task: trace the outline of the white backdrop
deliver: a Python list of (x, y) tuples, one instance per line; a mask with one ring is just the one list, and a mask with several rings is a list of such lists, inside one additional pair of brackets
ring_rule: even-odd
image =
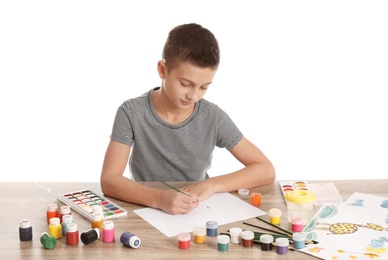
[[(79, 1), (0, 1), (0, 84), (1, 88), (0, 109), (1, 116), (0, 139), (0, 181), (98, 181), (116, 109), (126, 99), (137, 96), (161, 84), (155, 69), (168, 33), (175, 26), (182, 23), (197, 22), (210, 29), (219, 40), (221, 51), (221, 65), (213, 83), (205, 97), (227, 111), (245, 135), (265, 152), (276, 166), (278, 180), (370, 178), (386, 178), (388, 171), (388, 126), (387, 122), (388, 50), (388, 5), (386, 1), (191, 1)], [(219, 175), (241, 167), (226, 150), (216, 149), (210, 175)]]

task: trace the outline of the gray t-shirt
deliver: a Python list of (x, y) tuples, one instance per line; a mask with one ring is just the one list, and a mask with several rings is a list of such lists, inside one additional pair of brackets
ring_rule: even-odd
[(131, 153), (129, 161), (129, 167), (132, 179), (136, 181), (154, 181), (153, 176), (164, 181), (200, 181), (209, 177), (207, 173), (211, 166), (211, 162), (215, 146), (230, 150), (242, 139), (243, 135), (227, 114), (216, 105), (204, 99), (197, 102), (194, 110), (190, 117), (180, 124), (172, 125), (162, 120), (157, 114), (152, 101), (152, 95), (153, 89), (136, 98), (130, 99), (121, 104), (117, 111), (111, 136), (112, 140), (131, 146)]

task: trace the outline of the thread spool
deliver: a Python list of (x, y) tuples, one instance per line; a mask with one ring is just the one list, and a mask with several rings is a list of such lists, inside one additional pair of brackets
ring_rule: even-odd
[(182, 233), (178, 234), (178, 245), (180, 249), (188, 249), (190, 246), (191, 237), (190, 233)]
[(277, 208), (273, 208), (269, 210), (270, 223), (272, 224), (279, 225), (280, 225), (281, 219), (281, 210)]
[(67, 224), (66, 239), (66, 244), (69, 245), (75, 245), (79, 243), (79, 234), (77, 224), (73, 222), (74, 223), (71, 223)]
[(95, 229), (90, 229), (81, 233), (81, 241), (86, 245), (91, 243), (99, 239), (100, 235), (100, 229), (98, 228), (93, 228)]
[(303, 219), (300, 217), (292, 217), (291, 220), (291, 227), (293, 232), (301, 232), (303, 229)]
[(66, 236), (67, 225), (70, 223), (74, 223), (73, 215), (64, 215), (62, 218), (62, 235), (65, 236)]
[(115, 234), (114, 223), (111, 221), (107, 220), (103, 222), (102, 233), (102, 241), (106, 243), (114, 242), (115, 240)]
[(235, 228), (231, 228), (229, 231), (231, 238), (231, 243), (235, 244), (239, 244), (240, 242), (241, 235), (242, 231), (242, 229), (237, 227), (233, 227)]
[(251, 196), (251, 204), (255, 206), (257, 206), (261, 205), (261, 193), (251, 193), (250, 198)]
[(274, 239), (272, 235), (265, 234), (260, 236), (261, 248), (262, 251), (268, 251), (272, 250), (272, 244), (274, 240)]
[(133, 248), (137, 248), (140, 246), (141, 242), (140, 238), (139, 238), (135, 235), (129, 232), (125, 231), (125, 233), (124, 231), (120, 237), (120, 240), (123, 245), (127, 247)]
[(198, 244), (202, 244), (205, 243), (206, 239), (206, 230), (203, 228), (198, 228), (193, 231), (194, 238), (194, 242)]
[(287, 254), (288, 252), (289, 241), (288, 239), (283, 237), (278, 237), (280, 238), (276, 238), (275, 242), (276, 246), (276, 252), (279, 254), (284, 255), (282, 254)]
[(224, 252), (229, 250), (230, 237), (226, 235), (221, 235), (217, 236), (217, 239), (218, 251)]
[(32, 240), (33, 234), (32, 230), (31, 221), (28, 219), (23, 219), (22, 221), (21, 219), (19, 230), (19, 237), (21, 241), (28, 241)]
[(55, 248), (57, 244), (57, 239), (52, 236), (46, 232), (43, 232), (40, 236), (40, 241), (42, 245), (43, 245), (45, 249), (50, 249), (50, 250)]
[(304, 234), (300, 232), (297, 232), (293, 233), (292, 237), (294, 244), (293, 242), (293, 247), (296, 249), (300, 249), (305, 247), (305, 238), (306, 238), (305, 234)]
[(253, 246), (254, 232), (247, 230), (246, 231), (242, 231), (241, 236), (241, 243), (243, 247), (251, 247)]
[(218, 232), (218, 223), (215, 221), (209, 221), (206, 223), (207, 235), (208, 236), (213, 237), (217, 236)]
[(62, 237), (62, 227), (60, 223), (60, 219), (58, 217), (54, 217), (50, 219), (50, 223), (48, 227), (48, 233), (55, 238), (58, 239)]
[(58, 205), (53, 203), (47, 206), (46, 217), (48, 225), (50, 223), (50, 219), (54, 217), (59, 217), (59, 212)]

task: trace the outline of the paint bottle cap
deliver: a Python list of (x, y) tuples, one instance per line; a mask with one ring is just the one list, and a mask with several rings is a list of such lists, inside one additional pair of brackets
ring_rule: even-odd
[(254, 239), (254, 232), (247, 230), (243, 231), (242, 231), (241, 235), (241, 239), (247, 240), (251, 240)]
[(103, 212), (102, 207), (101, 205), (93, 205), (91, 207), (92, 209), (92, 213), (102, 213)]
[(52, 212), (59, 210), (58, 209), (58, 205), (53, 203), (51, 204), (49, 204), (47, 208), (47, 211)]
[(70, 207), (66, 205), (62, 206), (60, 208), (60, 213), (63, 214), (67, 214), (71, 213)]
[(60, 219), (57, 217), (52, 218), (50, 219), (50, 223), (48, 224), (53, 225), (59, 225), (60, 223)]
[(304, 233), (299, 232), (295, 232), (294, 234), (293, 232), (292, 239), (295, 241), (304, 241), (306, 237)]
[(104, 221), (103, 224), (103, 229), (113, 229), (114, 227), (113, 221), (112, 221), (106, 220), (108, 221)]
[(261, 235), (260, 238), (260, 242), (267, 244), (271, 243), (275, 240), (274, 239), (272, 235), (264, 234), (265, 235)]
[(102, 212), (96, 212), (98, 213), (94, 213), (92, 214), (93, 218), (93, 221), (100, 221), (103, 219), (103, 215)]
[(289, 246), (289, 242), (288, 238), (280, 237), (278, 239), (277, 237), (275, 241), (276, 245), (276, 246), (285, 247), (285, 246)]
[(291, 191), (287, 191), (285, 194), (285, 199), (286, 201), (295, 203), (299, 204), (303, 204), (310, 203), (314, 202), (316, 198), (315, 194), (310, 191), (306, 190), (295, 190)]
[(247, 189), (239, 189), (238, 192), (239, 195), (244, 196), (248, 196), (249, 194), (249, 190)]
[(193, 231), (193, 235), (198, 236), (205, 236), (206, 234), (206, 229), (202, 228), (197, 228)]
[(221, 235), (217, 236), (217, 242), (221, 244), (226, 244), (230, 243), (230, 237), (226, 235)]
[(25, 219), (21, 220), (20, 224), (20, 228), (27, 228), (31, 227), (31, 221), (28, 219)]
[(303, 223), (303, 218), (299, 217), (292, 217), (291, 219), (291, 223), (295, 225), (302, 225)]
[(190, 233), (185, 233), (187, 232), (178, 234), (178, 240), (181, 241), (187, 241), (191, 240), (191, 236)]
[(206, 222), (206, 228), (213, 229), (217, 228), (218, 227), (218, 223), (215, 221), (210, 221)]
[(78, 229), (77, 224), (73, 222), (74, 223), (71, 223), (67, 224), (66, 228), (67, 232), (76, 232)]
[(270, 209), (268, 214), (270, 215), (268, 216), (275, 217), (280, 217), (281, 215), (281, 210), (277, 208), (273, 208), (271, 209)]
[(63, 215), (62, 218), (62, 223), (65, 223), (66, 224), (74, 222), (74, 219), (72, 215)]
[(242, 232), (242, 229), (237, 227), (234, 227), (230, 229), (229, 232), (231, 236), (240, 236)]

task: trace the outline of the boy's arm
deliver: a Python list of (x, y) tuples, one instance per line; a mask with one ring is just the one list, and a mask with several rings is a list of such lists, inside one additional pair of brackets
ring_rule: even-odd
[(193, 203), (193, 200), (197, 201), (195, 197), (189, 197), (172, 190), (164, 190), (148, 187), (123, 176), (128, 160), (131, 148), (127, 145), (111, 140), (108, 146), (105, 156), (100, 179), (102, 192), (106, 195), (112, 197), (128, 202), (161, 209), (172, 214), (178, 214), (187, 213), (197, 206), (197, 203)]

